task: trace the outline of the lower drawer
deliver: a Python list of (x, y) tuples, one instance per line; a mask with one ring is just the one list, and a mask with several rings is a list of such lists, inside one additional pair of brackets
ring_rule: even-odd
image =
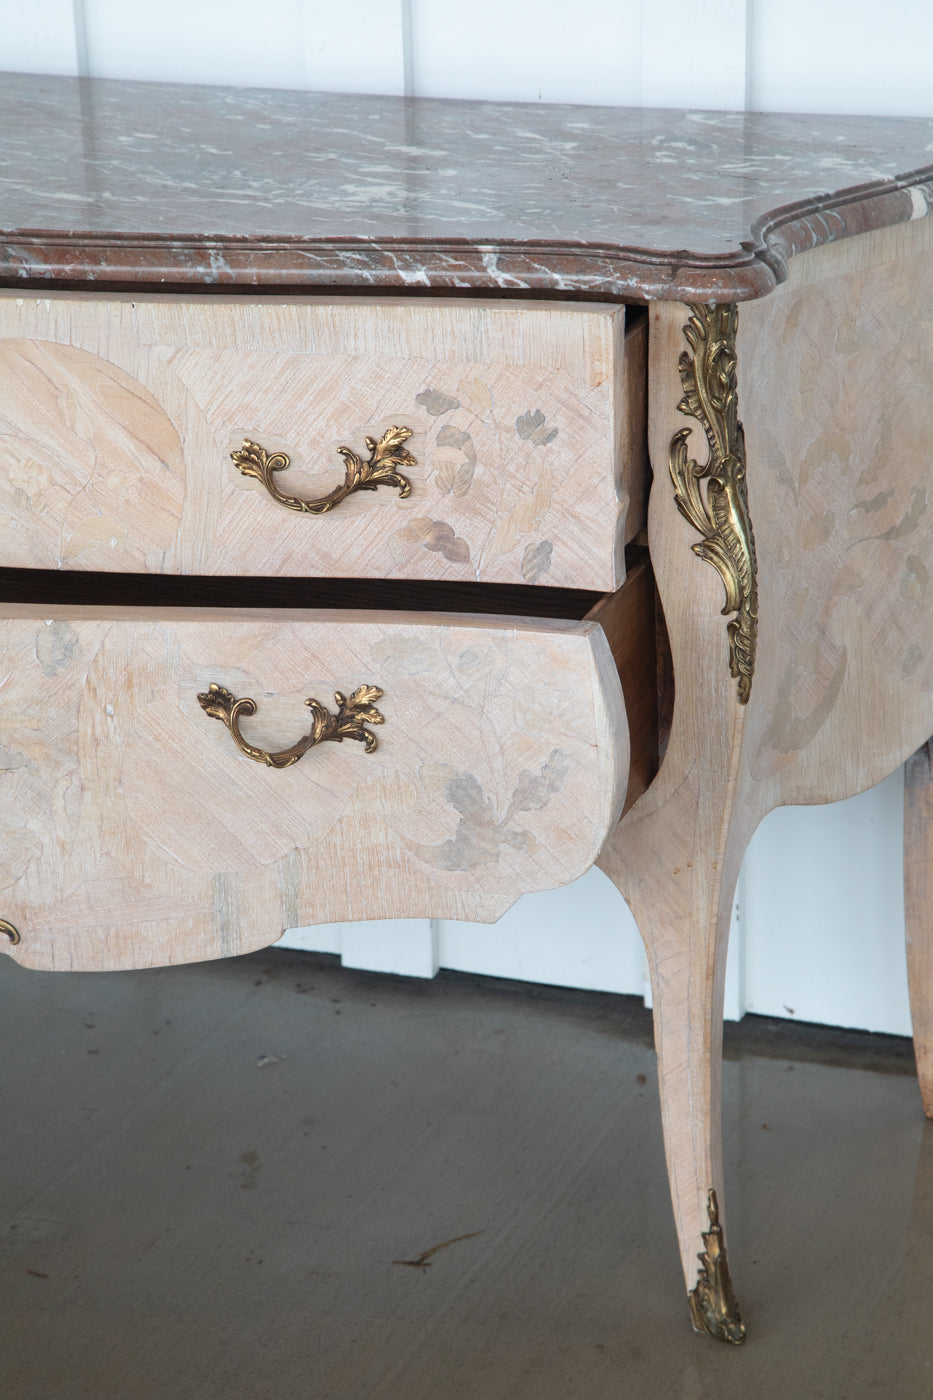
[[(523, 892), (563, 885), (588, 870), (622, 809), (628, 778), (629, 743), (622, 684), (605, 631), (592, 615), (574, 619), (328, 609), (63, 606), (22, 602), (0, 606), (0, 917), (11, 927), (2, 950), (33, 967), (97, 969), (147, 966), (236, 954), (266, 946), (290, 926), (341, 920), (431, 916), (493, 921)], [(624, 589), (600, 606), (616, 620), (609, 633), (625, 632), (627, 608), (642, 617), (646, 578), (635, 571)], [(295, 755), (316, 724), (322, 741)]]

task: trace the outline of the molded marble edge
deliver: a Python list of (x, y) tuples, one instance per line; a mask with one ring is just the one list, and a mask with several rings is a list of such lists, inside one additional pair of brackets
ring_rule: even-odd
[(796, 252), (925, 216), (933, 210), (933, 119), (697, 111), (411, 98), (0, 73), (0, 284), (10, 287), (231, 288), (295, 291), (495, 293), (624, 301), (742, 301), (764, 296), (783, 280)]
[(0, 230), (0, 284), (7, 287), (60, 284), (156, 289), (159, 285), (387, 291), (543, 292), (610, 300), (744, 301), (763, 297), (786, 279), (788, 262), (795, 254), (862, 233), (933, 214), (933, 166), (894, 180), (780, 207), (756, 221), (747, 243), (725, 256), (581, 243), (523, 240), (480, 243), (455, 238), (439, 240), (225, 236), (220, 237)]

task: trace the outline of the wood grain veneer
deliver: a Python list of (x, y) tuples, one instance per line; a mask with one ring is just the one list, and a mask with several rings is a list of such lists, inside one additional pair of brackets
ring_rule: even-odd
[(542, 589), (529, 586), (433, 583), (347, 579), (282, 579), (158, 577), (30, 570), (0, 569), (0, 608), (9, 613), (13, 604), (36, 604), (58, 616), (62, 607), (90, 609), (106, 617), (117, 602), (121, 608), (134, 607), (196, 617), (221, 609), (285, 616), (307, 611), (336, 613), (362, 609), (391, 617), (401, 613), (444, 614), (495, 618), (499, 626), (507, 619), (585, 621), (600, 626), (606, 635), (624, 697), (629, 732), (630, 760), (625, 809), (643, 792), (657, 772), (660, 752), (658, 674), (669, 666), (663, 621), (657, 610), (653, 572), (645, 550), (634, 545), (627, 552), (626, 582), (613, 595), (599, 595), (583, 590)]
[[(861, 792), (894, 771), (933, 731), (933, 526), (928, 508), (930, 447), (933, 437), (933, 220), (920, 220), (800, 255), (773, 296), (741, 308), (737, 344), (739, 414), (745, 425), (748, 495), (757, 546), (759, 599), (757, 664), (749, 703), (740, 706), (729, 672), (722, 585), (716, 571), (691, 551), (698, 536), (677, 509), (672, 490), (653, 490), (649, 520), (651, 553), (671, 643), (676, 690), (671, 737), (657, 779), (611, 835), (599, 859), (627, 899), (645, 938), (652, 982), (668, 1165), (687, 1287), (697, 1278), (697, 1243), (707, 1225), (707, 1193), (712, 1185), (723, 1200), (719, 1117), (721, 1019), (727, 945), (735, 884), (747, 843), (764, 814), (781, 804), (825, 802)], [(678, 365), (688, 308), (660, 304), (651, 310), (650, 449), (656, 466), (666, 462), (674, 434), (691, 422), (678, 410), (683, 391)], [(922, 876), (909, 881), (913, 976), (922, 980), (929, 966), (930, 920), (920, 913)], [(922, 862), (930, 838), (922, 831), (929, 800), (915, 777), (912, 850)], [(702, 430), (695, 424), (691, 449), (703, 461)], [(914, 1005), (929, 1005), (929, 989), (919, 989)]]
[(933, 744), (929, 740), (908, 761), (905, 768), (904, 821), (904, 868), (906, 940), (913, 1042), (920, 1088), (926, 1117), (933, 1119)]
[[(623, 580), (623, 546), (643, 524), (645, 487), (644, 322), (637, 323), (626, 343), (624, 307), (451, 301), (110, 297), (66, 293), (46, 298), (0, 293), (0, 372), (6, 389), (0, 409), (0, 560), (8, 566), (153, 573), (407, 577), (613, 589)], [(410, 496), (391, 487), (354, 493), (328, 514), (312, 516), (285, 509), (230, 461), (246, 438), (292, 459), (276, 483), (285, 493), (319, 499), (344, 479), (341, 445), (367, 456), (366, 437), (377, 439), (393, 424), (411, 429)]]
[(588, 621), (598, 623), (605, 632), (622, 686), (629, 730), (630, 750), (629, 774), (624, 810), (628, 810), (648, 787), (657, 774), (660, 756), (659, 673), (667, 668), (666, 632), (659, 623), (654, 575), (648, 557), (643, 557), (630, 565), (625, 585), (613, 594), (603, 596), (586, 614)]
[[(494, 920), (525, 890), (550, 888), (586, 872), (622, 808), (628, 767), (627, 727), (618, 676), (602, 629), (592, 622), (366, 614), (343, 610), (121, 609), (92, 606), (4, 605), (0, 633), (4, 705), (1, 914), (21, 931), (22, 943), (1, 948), (31, 967), (86, 968), (145, 966), (226, 955), (265, 946), (289, 926), (334, 920), (434, 916)], [(384, 689), (378, 750), (369, 756), (354, 742), (322, 744), (291, 769), (268, 769), (237, 752), (225, 727), (203, 714), (196, 697), (213, 682), (257, 701), (258, 713), (243, 725), (251, 742), (271, 751), (288, 748), (309, 726), (304, 700), (312, 695), (334, 709), (333, 692), (373, 683)]]
[[(697, 1282), (713, 1187), (725, 1219), (719, 1123), (723, 981), (734, 886), (747, 840), (764, 814), (781, 803), (835, 800), (884, 778), (933, 732), (933, 548), (928, 497), (933, 417), (932, 122), (452, 103), (28, 78), (0, 78), (0, 163), (5, 163), (0, 299), (8, 471), (0, 483), (11, 565), (58, 569), (46, 603), (8, 603), (0, 712), (5, 916), (25, 925), (14, 955), (42, 966), (111, 966), (243, 950), (269, 940), (284, 923), (416, 913), (492, 919), (521, 891), (572, 879), (594, 856), (626, 897), (645, 939), (653, 992), (666, 1154), (685, 1281)], [(682, 397), (687, 303), (747, 302), (709, 377), (729, 389), (735, 365), (757, 556), (757, 658), (747, 705), (730, 675), (721, 579), (694, 550), (699, 534), (678, 510), (668, 473), (672, 437), (685, 428), (702, 471), (708, 434)], [(408, 503), (378, 493), (313, 535), (285, 517), (267, 537), (261, 498), (224, 464), (240, 433), (294, 456), (296, 487), (340, 444), (357, 449), (415, 406), (417, 472)], [(366, 681), (387, 677), (385, 741), (371, 759), (335, 748), (273, 775), (232, 752), (227, 732), (191, 709), (194, 687), (213, 678), (261, 698), (256, 734), (287, 745), (304, 696)], [(287, 611), (268, 583), (235, 600), (246, 574), (294, 574), (292, 602), (309, 602), (310, 574), (448, 582), (557, 586), (551, 618), (446, 615), (442, 588), (404, 615), (327, 609)], [(66, 606), (80, 570), (175, 584), (161, 573), (236, 575), (219, 608), (114, 611), (113, 593)], [(906, 880), (918, 1057), (929, 1103), (931, 930), (921, 869)], [(647, 471), (643, 425), (645, 336), (648, 341), (648, 442), (655, 473), (647, 527), (661, 608), (653, 609), (648, 570), (634, 568), (627, 590), (596, 600), (622, 580), (622, 546), (638, 530)], [(908, 775), (908, 856), (917, 866), (933, 847), (929, 775), (915, 759)], [(213, 290), (188, 301), (98, 295), (103, 288)], [(628, 808), (618, 825), (628, 756), (619, 675), (636, 737)], [(338, 311), (292, 302), (309, 288), (359, 297)], [(714, 1334), (739, 1339), (730, 1290), (720, 1287)], [(380, 148), (390, 174), (374, 200), (367, 168)], [(416, 294), (373, 312), (372, 291)], [(646, 318), (624, 317), (621, 303), (649, 302)], [(334, 358), (315, 381), (316, 345)], [(313, 639), (327, 639), (326, 673)]]

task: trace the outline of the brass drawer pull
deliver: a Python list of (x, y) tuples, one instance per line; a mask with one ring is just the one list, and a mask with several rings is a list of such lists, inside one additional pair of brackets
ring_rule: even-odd
[(372, 703), (383, 695), (383, 690), (371, 685), (362, 685), (347, 698), (339, 691), (334, 692), (339, 711), (334, 716), (313, 697), (304, 702), (311, 709), (314, 719), (312, 730), (289, 749), (272, 753), (253, 746), (244, 739), (239, 728), (240, 716), (253, 716), (257, 709), (256, 702), (248, 696), (237, 700), (228, 689), (210, 682), (208, 693), (198, 693), (198, 701), (207, 715), (220, 720), (227, 726), (238, 749), (249, 758), (275, 768), (286, 768), (296, 763), (309, 749), (326, 740), (342, 742), (346, 737), (362, 742), (368, 754), (377, 748), (377, 738), (364, 725), (384, 724), (384, 717)]
[(21, 935), (14, 925), (3, 919), (0, 919), (0, 933), (5, 934), (9, 939), (11, 943), (15, 945), (21, 943)]
[(414, 465), (416, 460), (402, 445), (412, 436), (412, 430), (406, 427), (390, 427), (378, 441), (370, 437), (364, 439), (370, 455), (366, 462), (347, 446), (337, 448), (345, 463), (345, 481), (327, 495), (313, 501), (281, 493), (273, 482), (273, 473), (286, 470), (290, 464), (290, 457), (284, 453), (269, 454), (257, 443), (244, 439), (241, 449), (230, 454), (242, 475), (253, 477), (261, 482), (275, 501), (291, 510), (314, 515), (325, 514), (351, 493), (358, 490), (374, 490), (381, 485), (396, 486), (402, 499), (411, 494), (411, 482), (394, 468)]

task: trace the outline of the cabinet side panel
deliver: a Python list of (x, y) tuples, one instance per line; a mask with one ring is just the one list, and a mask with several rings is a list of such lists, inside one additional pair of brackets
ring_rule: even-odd
[(759, 813), (779, 804), (836, 800), (863, 790), (891, 773), (933, 730), (933, 514), (929, 474), (933, 455), (933, 220), (928, 219), (819, 249), (793, 261), (790, 280), (767, 299), (741, 307), (739, 318), (739, 406), (747, 441), (749, 502), (756, 535), (759, 570), (759, 649), (744, 746), (744, 767)]

